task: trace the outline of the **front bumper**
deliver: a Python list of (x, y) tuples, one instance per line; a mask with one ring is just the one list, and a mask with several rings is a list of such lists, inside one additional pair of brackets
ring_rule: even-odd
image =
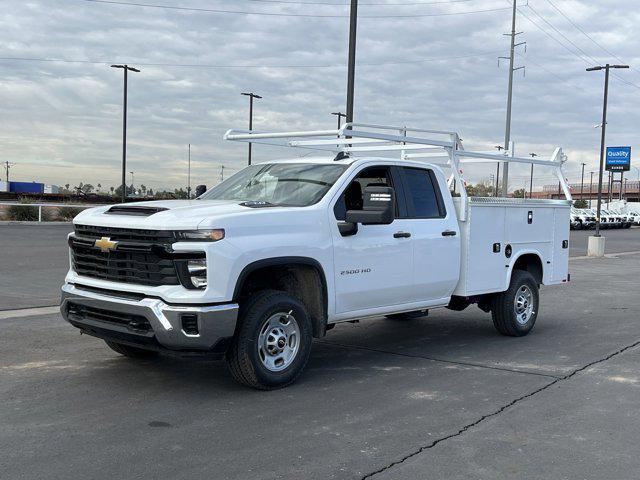
[[(177, 353), (223, 353), (235, 330), (238, 312), (238, 305), (233, 303), (221, 305), (185, 306), (170, 305), (159, 299), (153, 298), (128, 298), (125, 292), (122, 297), (115, 294), (91, 291), (67, 282), (62, 288), (61, 312), (65, 320), (88, 334), (109, 340), (154, 350), (164, 350)], [(187, 318), (189, 327), (186, 332), (183, 323)]]

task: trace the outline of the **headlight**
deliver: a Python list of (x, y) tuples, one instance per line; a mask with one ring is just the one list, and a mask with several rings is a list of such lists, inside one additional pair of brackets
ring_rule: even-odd
[(177, 240), (200, 241), (217, 241), (221, 240), (225, 238), (225, 229), (210, 229), (208, 230), (177, 231), (175, 233)]
[(193, 259), (187, 261), (187, 269), (190, 281), (195, 288), (202, 289), (206, 288), (207, 284), (207, 263), (206, 259)]

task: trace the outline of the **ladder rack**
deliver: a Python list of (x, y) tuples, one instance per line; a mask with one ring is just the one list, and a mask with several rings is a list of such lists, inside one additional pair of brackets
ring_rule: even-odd
[(563, 165), (566, 161), (566, 156), (558, 146), (549, 158), (516, 157), (513, 153), (513, 142), (509, 149), (501, 153), (468, 151), (464, 149), (460, 138), (457, 132), (359, 123), (347, 123), (338, 130), (293, 131), (285, 132), (262, 132), (243, 130), (228, 130), (224, 136), (225, 140), (273, 145), (325, 151), (335, 154), (346, 153), (395, 152), (403, 160), (420, 160), (452, 169), (447, 183), (451, 189), (454, 183), (460, 186), (460, 196), (464, 207), (460, 213), (460, 220), (466, 220), (468, 200), (466, 189), (466, 182), (463, 175), (462, 164), (502, 162), (541, 165), (552, 169), (558, 180), (567, 200), (572, 200), (568, 183), (563, 172)]

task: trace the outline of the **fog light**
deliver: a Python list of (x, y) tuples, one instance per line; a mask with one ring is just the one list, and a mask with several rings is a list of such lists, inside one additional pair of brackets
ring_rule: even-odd
[(187, 268), (190, 280), (194, 287), (202, 289), (206, 288), (207, 284), (207, 263), (206, 259), (193, 259), (187, 261)]
[(199, 335), (198, 320), (197, 315), (191, 314), (187, 314), (185, 315), (181, 315), (182, 328), (184, 332), (188, 335)]

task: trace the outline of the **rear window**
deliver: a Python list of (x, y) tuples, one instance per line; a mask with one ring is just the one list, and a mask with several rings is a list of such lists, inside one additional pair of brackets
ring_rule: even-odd
[(409, 208), (410, 217), (415, 218), (440, 218), (445, 216), (446, 214), (441, 195), (433, 174), (430, 170), (414, 168), (404, 167), (403, 170), (406, 188), (406, 195)]

